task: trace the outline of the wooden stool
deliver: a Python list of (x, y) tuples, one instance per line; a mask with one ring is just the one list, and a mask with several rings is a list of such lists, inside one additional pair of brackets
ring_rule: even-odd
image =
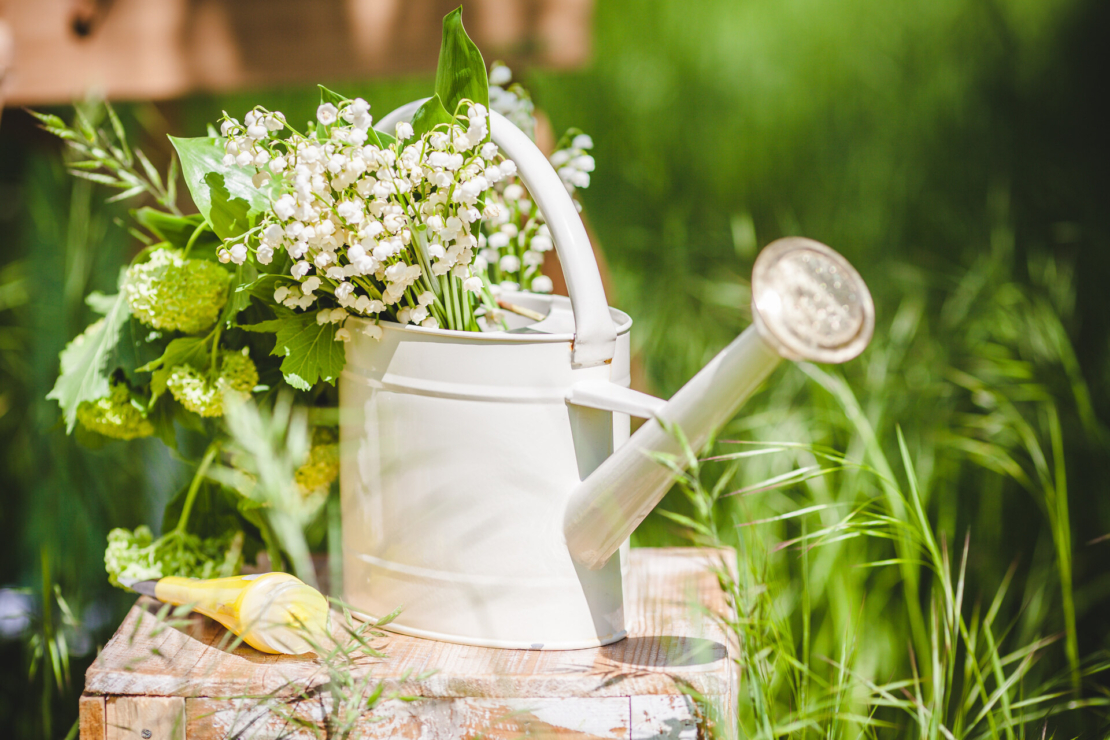
[[(354, 738), (430, 738), (543, 736), (557, 734), (561, 738), (696, 738), (706, 727), (706, 714), (731, 717), (737, 685), (736, 644), (714, 617), (731, 613), (711, 567), (711, 561), (735, 562), (733, 552), (686, 548), (632, 549), (625, 599), (629, 638), (605, 647), (568, 651), (507, 650), (464, 646), (392, 634), (373, 643), (388, 656), (359, 662), (387, 687), (422, 699), (410, 703), (391, 699), (367, 714)], [(327, 680), (316, 656), (267, 656), (245, 645), (227, 651), (225, 630), (210, 619), (193, 614), (184, 626), (169, 626), (153, 617), (161, 604), (142, 596), (88, 671), (80, 708), (81, 740), (195, 740), (316, 737), (311, 728), (299, 727), (258, 706), (259, 700), (292, 699)], [(435, 674), (417, 681), (409, 677), (433, 670)]]

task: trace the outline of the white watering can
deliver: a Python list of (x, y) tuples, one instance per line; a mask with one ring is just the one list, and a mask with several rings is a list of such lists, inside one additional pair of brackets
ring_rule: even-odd
[[(456, 643), (505, 648), (570, 649), (608, 644), (625, 637), (622, 584), (623, 544), (668, 490), (673, 474), (649, 458), (647, 451), (678, 453), (678, 445), (658, 420), (679, 426), (695, 450), (744, 403), (782, 359), (842, 362), (857, 356), (871, 340), (875, 311), (866, 285), (848, 262), (827, 246), (801, 238), (782, 239), (765, 248), (755, 263), (752, 284), (754, 322), (667, 402), (630, 389), (629, 316), (608, 306), (587, 233), (562, 182), (533, 141), (495, 111), (491, 115), (491, 138), (518, 166), (520, 176), (548, 222), (568, 286), (569, 297), (513, 294), (507, 300), (545, 315), (538, 323), (514, 316), (510, 331), (462, 332), (383, 322), (380, 341), (354, 331), (340, 381), (344, 597), (365, 615), (379, 617), (403, 608), (389, 630)], [(413, 115), (421, 100), (394, 111), (378, 125), (385, 131)], [(648, 419), (630, 439), (630, 414)]]

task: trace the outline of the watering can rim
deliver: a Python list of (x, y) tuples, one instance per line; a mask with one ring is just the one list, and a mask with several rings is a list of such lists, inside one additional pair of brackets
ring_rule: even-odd
[[(440, 327), (432, 328), (411, 324), (402, 324), (384, 319), (373, 320), (365, 317), (351, 316), (348, 320), (361, 324), (374, 323), (388, 330), (414, 334), (466, 340), (476, 343), (485, 342), (530, 344), (535, 343), (553, 343), (572, 342), (575, 338), (575, 333), (512, 333), (501, 330), (480, 332), (445, 329)], [(631, 329), (634, 322), (629, 314), (609, 305), (609, 310), (614, 322), (617, 336), (627, 334)], [(567, 296), (514, 292), (505, 292), (505, 295), (526, 295), (531, 298), (551, 298), (553, 303), (565, 303), (569, 309), (570, 302)]]

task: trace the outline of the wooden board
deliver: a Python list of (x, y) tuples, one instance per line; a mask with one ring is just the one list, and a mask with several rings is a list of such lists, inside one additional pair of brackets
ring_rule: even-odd
[[(736, 694), (735, 645), (715, 617), (728, 614), (728, 604), (710, 568), (710, 559), (732, 558), (731, 551), (667, 548), (632, 550), (625, 590), (629, 637), (610, 646), (570, 651), (503, 650), (465, 646), (391, 634), (375, 644), (388, 658), (361, 658), (358, 669), (385, 683), (387, 690), (425, 698), (414, 703), (390, 702), (381, 708), (366, 737), (467, 737), (482, 733), (494, 737), (555, 733), (562, 737), (695, 737), (699, 712), (687, 695), (692, 691), (704, 696), (727, 714)], [(271, 712), (258, 710), (257, 701), (238, 697), (262, 697), (292, 703), (308, 689), (322, 686), (326, 677), (314, 656), (269, 656), (244, 646), (227, 649), (227, 633), (211, 620), (195, 615), (175, 628), (155, 619), (158, 603), (142, 597), (87, 672), (85, 693), (113, 697), (179, 697), (185, 700), (186, 737), (284, 737), (292, 728)], [(293, 709), (306, 720), (318, 720), (327, 709), (325, 691), (315, 706), (302, 700)], [(437, 673), (418, 682), (405, 677), (433, 670)]]
[[(133, 0), (0, 0), (0, 87), (10, 105), (35, 105), (73, 101), (94, 92), (112, 99), (167, 99), (198, 90), (228, 90), (295, 83), (333, 82), (416, 71), (433, 72), (438, 57), (442, 16), (459, 4), (455, 0)], [(588, 53), (592, 0), (466, 0), (465, 25), (489, 61), (500, 58), (522, 63), (561, 66), (582, 64)]]

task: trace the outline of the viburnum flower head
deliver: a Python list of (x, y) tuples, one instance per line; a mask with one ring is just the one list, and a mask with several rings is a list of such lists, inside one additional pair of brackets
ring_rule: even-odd
[(166, 383), (173, 397), (187, 409), (203, 417), (218, 417), (223, 415), (225, 394), (232, 394), (244, 397), (257, 385), (259, 377), (256, 368), (245, 347), (243, 351), (220, 351), (219, 356), (219, 370), (215, 380), (188, 364), (172, 367)]
[(154, 429), (141, 405), (133, 399), (127, 386), (120, 383), (112, 385), (108, 395), (94, 401), (85, 401), (79, 405), (76, 413), (78, 422), (87, 430), (115, 439), (128, 440), (154, 435)]
[(157, 329), (180, 331), (187, 334), (197, 333), (211, 326), (217, 319), (228, 298), (228, 288), (231, 276), (227, 270), (208, 260), (182, 258), (175, 250), (163, 248), (152, 252), (146, 261), (134, 264), (128, 268), (123, 288), (132, 313), (139, 321)]

